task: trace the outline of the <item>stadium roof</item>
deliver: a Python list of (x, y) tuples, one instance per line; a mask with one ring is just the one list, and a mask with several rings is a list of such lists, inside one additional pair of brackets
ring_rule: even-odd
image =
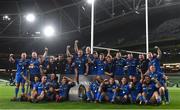
[[(63, 48), (69, 43), (76, 39), (80, 39), (83, 43), (89, 45), (90, 37), (90, 5), (84, 0), (0, 0), (0, 29), (1, 47), (10, 48), (15, 48), (19, 49), (19, 45), (21, 47), (25, 45), (24, 50), (43, 40), (43, 39), (36, 40), (32, 40), (31, 44), (29, 39), (36, 37), (43, 37), (35, 32), (41, 32), (42, 27), (46, 24), (53, 24), (57, 28), (58, 32), (58, 40), (52, 44), (51, 42), (44, 41), (40, 47), (49, 46), (53, 48), (59, 46)], [(127, 41), (131, 40), (138, 43), (144, 40), (145, 27), (144, 10), (144, 0), (96, 0), (95, 7), (95, 45), (103, 46), (108, 45), (112, 47), (121, 45), (125, 46), (130, 43)], [(150, 31), (155, 34), (155, 28), (156, 28), (167, 20), (168, 20), (180, 17), (178, 15), (180, 0), (149, 0), (150, 14)], [(24, 16), (30, 12), (36, 15), (37, 19), (34, 23), (30, 24), (25, 21)], [(4, 15), (8, 15), (11, 19), (6, 21), (2, 19)], [(21, 40), (16, 38), (23, 38)], [(86, 37), (86, 39), (83, 38)]]

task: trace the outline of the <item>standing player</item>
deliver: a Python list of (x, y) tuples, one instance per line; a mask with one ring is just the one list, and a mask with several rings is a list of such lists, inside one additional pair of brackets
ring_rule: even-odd
[(25, 90), (24, 85), (27, 79), (27, 71), (29, 64), (29, 60), (26, 59), (27, 55), (26, 53), (22, 53), (21, 55), (21, 59), (16, 59), (16, 61), (13, 57), (13, 54), (10, 54), (9, 61), (16, 64), (16, 68), (17, 68), (15, 79), (16, 81), (15, 96), (12, 100), (16, 100), (18, 95), (19, 89), (20, 84), (21, 84), (22, 94), (24, 94)]
[(162, 53), (159, 47), (155, 47), (157, 48), (157, 55), (155, 54), (153, 55), (150, 51), (148, 54), (149, 63), (148, 68), (152, 65), (154, 65), (156, 69), (157, 72), (162, 72), (162, 70), (160, 66), (160, 59), (162, 55)]
[(133, 58), (133, 54), (128, 54), (126, 62), (127, 72), (129, 79), (132, 80), (132, 76), (137, 76), (138, 75), (137, 70), (137, 63), (136, 59)]
[(146, 73), (148, 69), (148, 65), (149, 61), (147, 58), (146, 60), (143, 54), (140, 54), (139, 57), (139, 63), (138, 61), (139, 67), (137, 68), (141, 69), (142, 73), (145, 74)]
[(88, 73), (87, 59), (83, 56), (83, 51), (79, 49), (78, 52), (77, 58), (76, 56), (74, 60), (75, 64), (75, 71), (74, 69), (75, 73), (75, 79), (78, 84), (79, 82), (79, 75), (87, 75)]
[(126, 64), (126, 60), (121, 57), (121, 53), (119, 51), (118, 53), (117, 51), (116, 56), (114, 60), (114, 77), (118, 79), (120, 79), (125, 76), (124, 68)]
[(73, 75), (74, 73), (74, 64), (72, 60), (72, 56), (67, 56), (65, 66), (65, 76), (69, 75)]
[(104, 60), (104, 54), (102, 52), (99, 56), (99, 60), (98, 58), (94, 63), (94, 64), (97, 68), (97, 73), (96, 74), (101, 76), (105, 74), (105, 66), (106, 64)]
[(66, 61), (63, 54), (59, 54), (56, 61), (55, 60), (56, 70), (55, 72), (57, 76), (58, 74), (59, 78), (59, 79), (63, 79), (61, 78), (65, 73), (65, 65)]
[(105, 75), (109, 76), (110, 77), (114, 77), (113, 70), (113, 60), (111, 55), (110, 54), (110, 50), (108, 50), (108, 55), (107, 53), (106, 60), (105, 71)]

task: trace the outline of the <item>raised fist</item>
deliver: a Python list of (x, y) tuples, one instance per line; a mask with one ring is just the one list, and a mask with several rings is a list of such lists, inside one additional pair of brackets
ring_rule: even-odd
[(68, 45), (67, 48), (68, 50), (70, 47), (70, 45)]
[(9, 57), (13, 57), (14, 55), (15, 54), (10, 54)]
[(78, 40), (75, 40), (75, 43), (78, 43)]
[(48, 51), (48, 48), (43, 49), (46, 51)]

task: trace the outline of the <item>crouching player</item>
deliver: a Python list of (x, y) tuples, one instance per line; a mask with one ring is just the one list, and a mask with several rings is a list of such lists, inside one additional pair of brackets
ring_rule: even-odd
[(104, 101), (102, 100), (113, 103), (115, 102), (115, 100), (117, 93), (116, 91), (118, 86), (115, 82), (114, 78), (110, 78), (109, 80), (105, 79), (104, 81), (100, 86), (100, 88), (98, 92), (96, 102), (98, 98), (99, 103), (100, 102)]
[(62, 79), (61, 83), (59, 85), (59, 89), (57, 89), (55, 90), (59, 92), (57, 96), (56, 94), (56, 102), (60, 102), (63, 101), (68, 100), (68, 96), (70, 88), (74, 86), (75, 86), (75, 82), (70, 78), (64, 76)]
[(59, 85), (57, 81), (56, 75), (53, 73), (50, 75), (50, 80), (47, 81), (48, 88), (47, 95), (47, 99), (48, 101), (52, 101), (55, 100), (56, 94), (58, 92), (54, 91), (59, 88)]
[(149, 71), (145, 74), (148, 74), (150, 76), (151, 80), (158, 80), (159, 84), (160, 82), (159, 93), (160, 95), (162, 100), (162, 104), (166, 104), (164, 103), (168, 104), (169, 102), (169, 96), (167, 87), (166, 83), (167, 77), (163, 72), (158, 72), (156, 71), (156, 67), (152, 65), (149, 67)]
[(33, 88), (30, 95), (29, 100), (30, 102), (34, 102), (36, 97), (37, 97), (37, 94), (38, 86), (40, 82), (39, 81), (39, 77), (37, 76), (34, 77), (34, 82), (32, 83), (33, 87)]
[(142, 102), (146, 104), (159, 104), (161, 103), (161, 99), (158, 93), (158, 89), (160, 86), (159, 82), (156, 80), (152, 81), (149, 75), (145, 75), (142, 87), (143, 90), (142, 95), (142, 100), (143, 98)]
[(130, 91), (130, 97), (131, 103), (140, 103), (141, 100), (142, 102), (142, 94), (141, 96), (142, 90), (142, 83), (139, 81), (137, 79), (134, 75), (132, 78), (132, 83), (131, 81), (129, 85)]
[(94, 81), (90, 84), (88, 88), (86, 88), (86, 92), (87, 90), (86, 95), (88, 103), (90, 101), (94, 101), (98, 98), (97, 97), (98, 90), (102, 81), (102, 78), (100, 76), (96, 76)]
[(35, 84), (37, 85), (34, 85), (31, 95), (31, 101), (33, 102), (46, 101), (46, 96), (48, 88), (48, 86), (46, 82), (47, 82), (47, 77), (46, 76), (42, 76), (41, 81), (42, 82)]
[(129, 103), (130, 99), (129, 98), (129, 92), (130, 90), (129, 85), (126, 78), (124, 76), (121, 80), (121, 84), (119, 86), (117, 92), (118, 90), (117, 94), (118, 92), (118, 98), (121, 104), (125, 104)]

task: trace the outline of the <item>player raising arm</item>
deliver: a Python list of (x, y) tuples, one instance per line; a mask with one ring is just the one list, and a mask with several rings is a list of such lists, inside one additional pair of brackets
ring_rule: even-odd
[(23, 53), (21, 53), (21, 57), (20, 59), (16, 59), (16, 60), (13, 58), (13, 54), (10, 54), (9, 59), (9, 60), (11, 63), (15, 63), (16, 65), (17, 71), (16, 69), (16, 74), (15, 78), (16, 82), (15, 95), (15, 97), (11, 100), (15, 101), (17, 98), (19, 90), (19, 87), (21, 84), (22, 94), (24, 94), (25, 90), (24, 86), (27, 79), (27, 71), (29, 64), (29, 60), (26, 59), (27, 55), (25, 52)]

